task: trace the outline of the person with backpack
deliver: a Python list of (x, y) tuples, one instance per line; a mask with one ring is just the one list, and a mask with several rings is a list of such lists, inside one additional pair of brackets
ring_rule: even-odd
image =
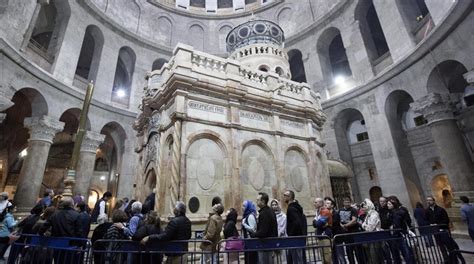
[[(306, 235), (307, 225), (306, 217), (303, 212), (303, 208), (301, 206), (295, 198), (295, 193), (291, 190), (286, 190), (283, 195), (283, 201), (288, 205), (287, 212), (287, 234), (289, 237), (294, 236), (302, 236)], [(294, 263), (304, 263), (304, 251), (300, 249), (293, 249), (288, 251), (287, 259), (287, 263), (291, 264)]]
[(138, 201), (137, 201), (132, 204), (132, 212), (133, 216), (130, 218), (128, 226), (125, 225), (121, 223), (117, 223), (115, 224), (119, 229), (123, 230), (124, 234), (128, 237), (132, 237), (140, 226), (142, 225), (143, 219), (144, 218), (142, 213), (142, 203)]

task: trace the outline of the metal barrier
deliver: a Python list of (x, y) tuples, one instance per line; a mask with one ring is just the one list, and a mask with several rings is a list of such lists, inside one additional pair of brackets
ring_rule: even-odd
[[(463, 254), (474, 255), (474, 251), (458, 250), (453, 250), (452, 252), (451, 250), (449, 257), (450, 255), (450, 260), (452, 264), (457, 263), (465, 264), (466, 262), (463, 256)], [(459, 257), (461, 256), (462, 258)]]
[(88, 263), (91, 244), (90, 240), (78, 238), (56, 237), (47, 237), (35, 235), (22, 235), (11, 247), (9, 257), (7, 263), (11, 264), (16, 263), (30, 263), (35, 264), (58, 263), (68, 263), (77, 264)]
[(219, 251), (217, 256), (223, 264), (232, 263), (287, 263), (291, 258), (294, 263), (321, 263), (324, 259), (324, 255), (328, 256), (330, 263), (331, 249), (332, 247), (330, 238), (326, 236), (297, 236), (293, 237), (268, 238), (264, 239), (231, 239), (221, 240), (218, 247)]
[(201, 259), (210, 254), (210, 252), (205, 252), (192, 245), (197, 245), (203, 243), (209, 243), (209, 241), (192, 239), (193, 240), (173, 241), (149, 241), (145, 246), (136, 241), (124, 240), (99, 240), (95, 242), (92, 248), (93, 263), (96, 264), (101, 263), (105, 264), (140, 263), (161, 263), (165, 258), (168, 263), (197, 263), (201, 261)]
[(401, 258), (407, 263), (449, 263), (449, 252), (455, 249), (456, 244), (450, 235), (449, 231), (439, 226), (427, 226), (410, 229), (415, 232), (406, 233), (399, 230), (389, 230), (370, 232), (361, 232), (336, 235), (333, 241), (336, 254), (333, 257), (334, 262), (343, 263), (356, 261), (359, 263), (401, 263)]

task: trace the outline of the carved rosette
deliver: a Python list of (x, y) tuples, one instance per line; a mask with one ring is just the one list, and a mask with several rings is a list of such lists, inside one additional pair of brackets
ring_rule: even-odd
[(423, 115), (429, 124), (443, 120), (454, 119), (453, 111), (454, 109), (454, 104), (449, 95), (449, 94), (430, 93), (411, 104), (415, 112)]
[(31, 117), (25, 118), (24, 123), (25, 127), (29, 128), (30, 136), (30, 141), (44, 141), (52, 144), (54, 138), (57, 133), (63, 130), (65, 124), (51, 117), (47, 116), (40, 117)]
[(95, 153), (99, 145), (104, 142), (105, 138), (105, 135), (95, 132), (91, 131), (87, 131), (84, 137), (81, 146), (81, 150), (79, 151), (84, 152)]

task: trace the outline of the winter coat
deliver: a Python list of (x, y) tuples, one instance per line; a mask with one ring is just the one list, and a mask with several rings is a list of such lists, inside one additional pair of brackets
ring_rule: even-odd
[(11, 213), (6, 213), (6, 214), (2, 222), (1, 221), (0, 233), (0, 237), (5, 237), (9, 236), (15, 227), (16, 227), (17, 223)]
[(83, 227), (80, 221), (79, 213), (74, 210), (75, 209), (69, 208), (58, 209), (49, 219), (48, 218), (41, 228), (39, 233), (42, 234), (51, 226), (51, 236), (56, 237), (82, 237), (83, 233)]
[(251, 235), (254, 237), (259, 238), (278, 237), (278, 227), (276, 217), (273, 211), (267, 206), (265, 206), (259, 210), (259, 214), (257, 224), (257, 229), (255, 233)]
[(431, 224), (436, 224), (444, 226), (444, 228), (448, 228), (449, 226), (450, 221), (447, 213), (445, 209), (435, 204), (433, 208), (427, 208), (426, 212), (428, 221)]
[(377, 231), (381, 229), (381, 223), (379, 215), (377, 211), (373, 210), (372, 210), (367, 213), (363, 222), (361, 226), (363, 230), (368, 232)]
[(287, 235), (290, 236), (301, 236), (305, 234), (303, 228), (306, 229), (306, 225), (303, 220), (304, 215), (303, 210), (303, 208), (299, 205), (298, 201), (293, 201), (295, 202), (290, 203), (287, 210)]
[(218, 243), (220, 240), (220, 234), (222, 230), (223, 225), (223, 221), (221, 216), (217, 214), (212, 214), (208, 219), (203, 235), (203, 239), (206, 240), (210, 241), (212, 243), (207, 243), (203, 242), (200, 247), (203, 251), (207, 251), (216, 252)]

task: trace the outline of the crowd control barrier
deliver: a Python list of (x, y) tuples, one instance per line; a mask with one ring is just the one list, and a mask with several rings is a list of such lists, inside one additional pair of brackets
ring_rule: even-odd
[(19, 240), (12, 244), (9, 256), (7, 263), (11, 264), (16, 263), (40, 264), (59, 263), (64, 263), (79, 264), (88, 263), (91, 245), (90, 240), (77, 238), (49, 237), (34, 235), (22, 235)]

